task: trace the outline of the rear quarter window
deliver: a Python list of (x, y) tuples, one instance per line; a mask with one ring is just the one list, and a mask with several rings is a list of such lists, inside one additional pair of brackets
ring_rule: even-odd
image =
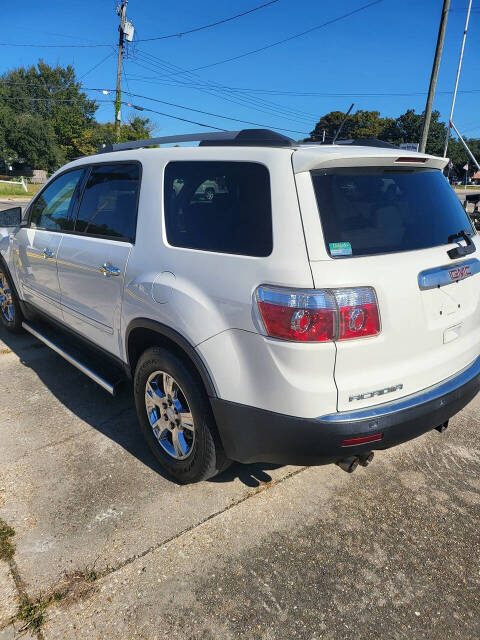
[(199, 250), (259, 257), (269, 256), (273, 249), (270, 179), (268, 169), (260, 163), (242, 162), (179, 161), (170, 163), (165, 167), (164, 190), (164, 208), (167, 239), (170, 245)]
[(311, 172), (317, 203), (327, 249), (332, 257), (361, 256), (415, 250), (448, 244), (448, 238), (462, 230), (474, 233), (468, 217), (448, 182), (439, 170), (422, 169), (408, 170), (388, 168), (343, 168), (316, 170)]

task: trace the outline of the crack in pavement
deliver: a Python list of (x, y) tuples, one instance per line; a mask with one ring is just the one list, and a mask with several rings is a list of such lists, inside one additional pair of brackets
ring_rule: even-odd
[[(145, 550), (137, 554), (132, 555), (113, 567), (108, 567), (104, 570), (99, 572), (94, 582), (98, 580), (114, 573), (129, 565), (139, 559), (143, 558), (173, 541), (178, 539), (235, 507), (260, 494), (296, 476), (310, 467), (304, 466), (290, 472), (282, 478), (266, 483), (262, 483), (259, 487), (240, 498), (231, 502), (229, 505), (212, 513), (198, 522), (193, 524), (149, 547)], [(20, 575), (17, 565), (13, 557), (9, 562), (10, 570), (16, 587), (20, 602), (31, 602), (26, 586)], [(33, 632), (39, 640), (45, 639), (40, 627)], [(63, 604), (70, 606), (76, 602), (76, 598), (70, 598)], [(50, 593), (55, 593), (61, 582), (48, 591)], [(66, 596), (71, 589), (67, 589), (63, 596)]]
[(137, 560), (146, 556), (165, 545), (177, 539), (219, 516), (233, 508), (243, 503), (259, 494), (272, 488), (299, 474), (310, 467), (304, 466), (289, 473), (282, 478), (266, 483), (261, 484), (258, 488), (244, 496), (232, 502), (228, 505), (204, 518), (198, 522), (187, 527), (173, 535), (152, 546), (140, 553), (131, 556), (114, 567), (109, 567), (99, 574), (99, 579), (112, 574)]

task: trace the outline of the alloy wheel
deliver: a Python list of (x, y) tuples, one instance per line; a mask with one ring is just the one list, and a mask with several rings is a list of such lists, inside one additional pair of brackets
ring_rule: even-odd
[(162, 371), (156, 371), (150, 375), (146, 383), (145, 394), (145, 403), (148, 419), (155, 437), (163, 450), (171, 457), (176, 460), (184, 460), (191, 454), (195, 439), (195, 426), (190, 407), (183, 391), (177, 381), (170, 375)]
[(15, 314), (11, 290), (5, 275), (3, 271), (0, 270), (0, 312), (4, 318), (8, 322), (13, 322)]

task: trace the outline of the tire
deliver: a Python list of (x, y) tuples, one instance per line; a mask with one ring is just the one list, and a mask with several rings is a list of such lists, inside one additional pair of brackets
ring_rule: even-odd
[(16, 333), (21, 332), (23, 318), (18, 299), (9, 273), (3, 262), (0, 260), (0, 322), (8, 331)]
[(207, 396), (201, 383), (188, 367), (173, 353), (161, 347), (154, 347), (145, 351), (140, 358), (136, 368), (134, 380), (134, 393), (137, 416), (141, 430), (154, 456), (166, 472), (181, 485), (209, 479), (229, 466), (230, 462), (225, 456)]

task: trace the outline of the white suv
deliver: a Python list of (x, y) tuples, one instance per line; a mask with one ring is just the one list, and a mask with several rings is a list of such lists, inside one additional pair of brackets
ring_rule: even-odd
[[(173, 137), (121, 144), (73, 162), (59, 170), (30, 204), (22, 223), (19, 208), (0, 213), (0, 225), (13, 227), (0, 261), (0, 316), (6, 329), (27, 329), (112, 393), (121, 377), (132, 378), (140, 428), (159, 462), (179, 483), (208, 479), (231, 461), (312, 464), (335, 462), (348, 471), (371, 460), (373, 450), (384, 449), (435, 428), (443, 431), (449, 419), (474, 397), (480, 386), (480, 309), (478, 239), (468, 217), (441, 172), (448, 160), (383, 146), (335, 145), (300, 145), (283, 136), (264, 130)], [(154, 144), (200, 140), (199, 147), (147, 148)], [(206, 197), (207, 187), (216, 184), (214, 197)]]

